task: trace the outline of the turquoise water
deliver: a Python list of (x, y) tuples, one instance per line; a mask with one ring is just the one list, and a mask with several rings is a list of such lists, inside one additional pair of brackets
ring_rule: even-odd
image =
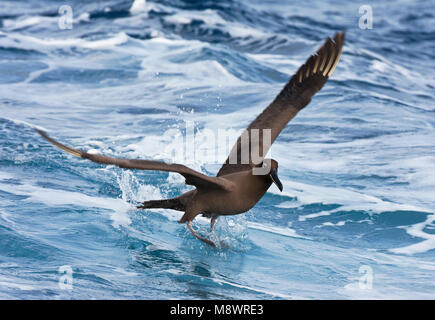
[[(120, 1), (70, 1), (73, 16), (72, 29), (59, 28), (59, 1), (1, 1), (0, 11), (0, 299), (378, 299), (435, 299), (435, 119), (434, 98), (435, 6), (429, 1), (366, 2), (372, 6), (373, 29), (359, 28), (359, 5), (342, 1), (310, 1), (291, 3), (280, 1)], [(213, 249), (194, 238), (184, 225), (176, 223), (182, 213), (169, 210), (135, 210), (137, 201), (170, 197), (190, 189), (177, 174), (131, 171), (82, 161), (57, 150), (34, 133), (33, 126), (42, 127), (59, 140), (76, 147), (119, 157), (174, 160), (173, 151), (184, 150), (191, 126), (199, 145), (202, 132), (241, 131), (266, 107), (301, 63), (320, 46), (325, 38), (344, 28), (348, 32), (343, 56), (333, 76), (312, 101), (284, 130), (270, 151), (279, 164), (283, 193), (273, 186), (256, 207), (245, 214), (219, 219), (214, 234), (209, 235), (207, 221), (200, 217), (194, 225), (203, 235), (223, 239), (229, 248)], [(178, 155), (177, 159), (204, 173), (215, 175), (228, 151), (204, 147), (217, 155), (218, 162), (199, 156)]]

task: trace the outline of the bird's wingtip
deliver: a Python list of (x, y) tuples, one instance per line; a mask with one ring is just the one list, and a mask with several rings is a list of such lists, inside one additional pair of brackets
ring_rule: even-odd
[(83, 158), (83, 151), (74, 149), (60, 143), (47, 135), (44, 131), (40, 129), (35, 127), (34, 130), (38, 133), (46, 140), (57, 147), (64, 151), (69, 153), (77, 157), (82, 158)]

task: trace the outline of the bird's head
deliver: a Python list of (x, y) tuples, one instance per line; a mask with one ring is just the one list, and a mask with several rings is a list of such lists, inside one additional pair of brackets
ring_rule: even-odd
[(257, 171), (259, 175), (263, 175), (267, 178), (265, 179), (270, 179), (270, 182), (275, 184), (282, 193), (283, 187), (283, 186), (281, 182), (278, 177), (278, 163), (276, 160), (272, 159), (264, 159), (264, 161), (257, 167), (258, 171)]

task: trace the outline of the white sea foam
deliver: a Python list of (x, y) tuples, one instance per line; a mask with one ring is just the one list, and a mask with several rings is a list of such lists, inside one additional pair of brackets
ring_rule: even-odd
[(15, 20), (16, 19), (7, 19), (3, 20), (3, 26), (8, 30), (15, 30), (20, 29), (39, 24), (45, 22), (52, 23), (57, 22), (58, 18), (56, 17), (51, 17), (33, 16), (29, 16), (31, 17), (27, 17)]
[(257, 230), (259, 230), (289, 237), (295, 238), (312, 239), (308, 237), (306, 237), (298, 234), (295, 230), (288, 227), (286, 228), (268, 225), (260, 223), (252, 222), (247, 222), (249, 228)]
[(152, 10), (152, 11), (160, 13), (167, 13), (165, 14), (174, 13), (178, 10), (173, 7), (162, 4), (157, 2), (153, 2), (147, 1), (146, 4), (146, 9), (148, 12)]
[(34, 290), (37, 288), (33, 286), (28, 284), (19, 283), (15, 280), (17, 279), (12, 280), (6, 279), (7, 280), (2, 280), (2, 278), (0, 278), (0, 286), (12, 288), (17, 289), (24, 291)]
[(120, 45), (126, 43), (129, 39), (128, 35), (123, 32), (120, 32), (112, 37), (98, 40), (87, 40), (79, 38), (60, 39), (50, 38), (39, 38), (27, 35), (16, 33), (5, 33), (0, 30), (0, 35), (5, 36), (0, 39), (0, 45), (8, 47), (12, 47), (26, 49), (30, 49), (42, 51), (46, 48), (65, 48), (80, 47), (90, 49), (97, 49), (95, 50), (112, 48)]
[(225, 25), (227, 22), (223, 19), (220, 16), (215, 10), (207, 9), (206, 10), (200, 11), (191, 10), (189, 11), (180, 11), (172, 15), (165, 17), (165, 21), (172, 23), (184, 24), (188, 24), (192, 22), (192, 20), (197, 20), (205, 22), (208, 25)]
[(397, 64), (393, 63), (384, 57), (383, 57), (379, 55), (364, 49), (362, 49), (363, 52), (372, 56), (376, 56), (377, 60), (373, 60), (370, 69), (374, 71), (378, 71), (382, 73), (384, 73), (389, 72), (387, 73), (395, 72), (399, 74), (400, 76), (404, 76), (408, 78), (410, 80), (415, 80), (412, 78), (416, 76), (417, 75), (404, 67)]
[(82, 22), (82, 21), (89, 22), (90, 20), (90, 13), (86, 12), (82, 12), (84, 13), (80, 14), (77, 18), (73, 20), (73, 23)]
[[(43, 24), (48, 24), (57, 25), (60, 17), (55, 16), (51, 17), (43, 16), (25, 16), (24, 18), (12, 19), (7, 19), (3, 20), (3, 25), (6, 30), (10, 31), (14, 31), (33, 26)], [(83, 21), (88, 22), (90, 19), (90, 13), (84, 12), (77, 17), (73, 19), (73, 24), (83, 22)]]
[[(327, 226), (333, 227), (344, 226), (346, 223), (352, 221), (350, 220), (342, 220), (344, 221), (340, 221), (336, 223), (328, 222), (322, 223), (321, 227), (329, 227)], [(314, 227), (318, 227), (320, 226), (316, 226)]]
[(291, 208), (297, 208), (301, 206), (303, 204), (298, 201), (285, 201), (275, 205), (275, 207), (280, 208), (290, 209)]
[(3, 171), (0, 171), (0, 180), (6, 179), (10, 179), (14, 177), (15, 176), (11, 174)]
[(328, 215), (336, 211), (359, 210), (363, 210), (376, 213), (380, 213), (386, 211), (405, 210), (428, 212), (432, 210), (412, 205), (394, 203), (369, 195), (355, 191), (340, 188), (328, 187), (324, 187), (317, 185), (312, 185), (285, 179), (281, 179), (286, 189), (281, 193), (277, 190), (271, 188), (269, 192), (277, 194), (283, 194), (292, 197), (296, 197), (301, 203), (308, 204), (312, 203), (335, 204), (342, 204), (340, 208), (310, 215), (301, 216), (300, 218), (302, 221), (306, 219), (323, 215)]
[(290, 295), (279, 293), (275, 291), (271, 291), (267, 290), (254, 288), (250, 286), (241, 285), (234, 282), (229, 281), (215, 278), (210, 279), (216, 283), (220, 285), (226, 284), (227, 285), (238, 288), (256, 292), (269, 295), (273, 297), (277, 297), (285, 299), (301, 299), (301, 297), (295, 297)]
[(403, 247), (390, 249), (390, 251), (395, 253), (402, 254), (409, 254), (407, 255), (425, 252), (435, 249), (435, 234), (432, 234), (424, 232), (423, 229), (435, 222), (435, 214), (430, 216), (423, 222), (419, 223), (406, 227), (406, 232), (410, 235), (414, 237), (422, 238), (426, 240), (424, 240), (415, 244)]
[(215, 10), (209, 9), (205, 9), (207, 10), (199, 11), (192, 10), (186, 11), (179, 11), (172, 15), (165, 17), (164, 20), (169, 23), (182, 25), (185, 24), (190, 24), (194, 20), (202, 21), (208, 28), (218, 28), (223, 30), (227, 32), (234, 38), (246, 38), (244, 37), (265, 38), (268, 34), (258, 29), (251, 28), (245, 25), (235, 22), (227, 21), (222, 18)]
[[(155, 54), (144, 56), (141, 65), (141, 70), (139, 73), (139, 78), (149, 78), (151, 74), (153, 78), (160, 73), (173, 74), (175, 75), (180, 74), (184, 77), (188, 77), (191, 83), (203, 84), (206, 78), (208, 86), (217, 86), (220, 84), (239, 84), (243, 82), (230, 73), (218, 62), (214, 60), (187, 62), (182, 64), (171, 62), (175, 56), (191, 54), (192, 51), (198, 51), (210, 45), (197, 41), (174, 40), (161, 37), (156, 37), (141, 43), (141, 50), (148, 51), (152, 50)], [(165, 86), (179, 88), (179, 77), (175, 76), (165, 80)], [(161, 58), (166, 61), (164, 65), (160, 64)]]
[(117, 181), (120, 188), (122, 192), (122, 199), (126, 202), (131, 202), (135, 203), (140, 202), (147, 200), (161, 199), (162, 197), (161, 193), (159, 188), (152, 185), (141, 184), (132, 172), (128, 170), (123, 170), (119, 176), (117, 176)]
[(147, 1), (145, 0), (134, 0), (134, 1), (131, 7), (130, 8), (130, 13), (135, 14), (142, 13), (140, 12), (145, 12), (147, 8)]
[(10, 118), (6, 117), (3, 116), (2, 118), (12, 122), (18, 125), (23, 125), (36, 129), (43, 131), (49, 132), (51, 131), (41, 126), (37, 125), (35, 125), (26, 121), (15, 119)]
[(120, 199), (89, 196), (82, 193), (69, 191), (38, 187), (28, 184), (14, 185), (12, 190), (9, 184), (0, 183), (0, 190), (13, 193), (19, 195), (24, 195), (30, 197), (22, 201), (31, 202), (38, 202), (43, 203), (48, 206), (73, 205), (88, 207), (92, 207), (103, 208), (111, 211), (110, 217), (113, 222), (113, 226), (117, 228), (131, 223), (128, 213), (132, 206)]

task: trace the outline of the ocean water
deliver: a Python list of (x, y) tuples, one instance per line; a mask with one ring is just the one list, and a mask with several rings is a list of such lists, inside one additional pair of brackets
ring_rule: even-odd
[[(165, 1), (67, 1), (72, 11), (58, 11), (63, 1), (0, 1), (0, 281), (0, 299), (435, 299), (435, 98), (435, 6), (433, 1), (369, 1), (359, 4), (343, 1), (224, 0), (220, 1), (169, 0)], [(302, 62), (319, 47), (325, 38), (343, 29), (347, 32), (342, 58), (332, 77), (312, 101), (281, 133), (270, 153), (279, 162), (283, 193), (273, 186), (256, 207), (245, 214), (219, 219), (214, 234), (209, 234), (207, 220), (198, 218), (194, 226), (204, 235), (225, 241), (228, 248), (213, 249), (194, 238), (184, 225), (176, 223), (182, 213), (169, 210), (136, 210), (137, 201), (172, 197), (190, 189), (179, 175), (160, 172), (139, 172), (90, 163), (61, 152), (36, 135), (33, 129), (36, 125), (71, 146), (115, 156), (179, 161), (210, 175), (216, 174), (227, 150), (203, 143), (204, 133), (240, 132), (267, 106)], [(199, 154), (176, 153), (185, 149), (190, 131), (203, 153), (215, 155), (215, 161)], [(360, 18), (371, 11), (362, 5), (370, 5), (373, 21), (371, 30)]]

